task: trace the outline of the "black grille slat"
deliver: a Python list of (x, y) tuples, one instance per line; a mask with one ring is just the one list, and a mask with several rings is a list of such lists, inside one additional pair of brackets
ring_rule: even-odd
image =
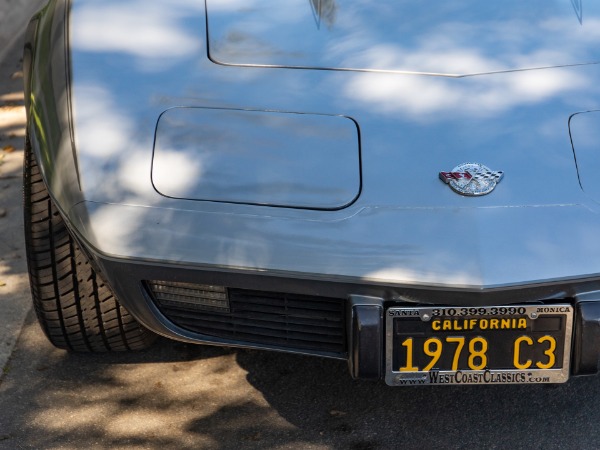
[[(183, 323), (193, 324), (197, 326), (202, 323), (207, 327), (218, 328), (220, 323), (227, 326), (220, 329), (232, 329), (236, 326), (243, 326), (248, 329), (252, 329), (261, 330), (266, 329), (281, 330), (283, 327), (278, 327), (276, 322), (260, 320), (262, 321), (234, 318), (233, 320), (224, 318), (205, 320), (197, 318), (192, 318), (172, 312), (169, 316), (173, 321), (176, 318)], [(342, 338), (344, 334), (337, 327), (312, 326), (308, 332), (306, 325), (294, 324), (288, 322), (286, 329), (290, 332), (312, 335), (316, 332), (322, 336), (330, 336)], [(256, 334), (260, 334), (259, 330)]]
[[(211, 329), (215, 331), (220, 331), (229, 335), (220, 337), (237, 337), (239, 340), (241, 336), (252, 337), (260, 337), (282, 339), (292, 341), (309, 343), (313, 341), (314, 334), (295, 332), (291, 332), (286, 330), (252, 327), (244, 327), (242, 331), (238, 330), (234, 324), (220, 324), (223, 326), (211, 326)], [(334, 336), (320, 335), (320, 342), (326, 344), (339, 344), (341, 340), (341, 336)], [(197, 321), (192, 324), (188, 324), (196, 327), (200, 324)], [(182, 326), (187, 323), (182, 322)]]
[[(285, 315), (280, 314), (280, 309), (273, 307), (260, 306), (255, 308), (251, 308), (246, 305), (246, 306), (236, 308), (236, 312), (239, 314), (245, 314), (256, 317), (265, 316), (272, 316), (274, 321), (278, 317), (290, 317), (310, 319), (314, 318), (314, 312), (307, 312), (304, 310), (300, 310), (292, 308), (286, 309)], [(325, 320), (335, 321), (339, 319), (339, 313), (324, 311), (321, 314), (318, 320), (321, 321), (327, 321)]]
[[(326, 326), (311, 324), (301, 324), (282, 321), (274, 322), (276, 321), (261, 320), (246, 318), (234, 318), (230, 319), (219, 317), (210, 317), (210, 320), (205, 320), (206, 324), (205, 325), (222, 323), (227, 324), (233, 324), (241, 326), (254, 327), (259, 326), (263, 328), (283, 329), (282, 325), (288, 325), (284, 328), (293, 331), (312, 333), (317, 333), (327, 335), (343, 335), (339, 330), (339, 323), (338, 327), (332, 326)], [(174, 312), (169, 315), (173, 318), (176, 317), (182, 321), (192, 323), (195, 321), (199, 322), (203, 319), (195, 318), (191, 318), (189, 316), (183, 316)]]
[(205, 321), (178, 321), (167, 315), (173, 322), (186, 329), (204, 334), (223, 338), (234, 339), (251, 343), (259, 343), (267, 345), (275, 345), (292, 349), (305, 350), (325, 351), (329, 352), (342, 353), (340, 349), (346, 347), (344, 343), (345, 339), (341, 336), (329, 336), (321, 333), (318, 337), (318, 342), (315, 342), (315, 334), (308, 333), (301, 335), (285, 331), (273, 332), (267, 328), (241, 327), (236, 323), (213, 323)]
[[(346, 350), (345, 311), (345, 300), (341, 299), (234, 289), (228, 289), (229, 310), (219, 311), (202, 310), (183, 302), (179, 304), (173, 301), (161, 302), (161, 293), (153, 291), (152, 286), (160, 285), (163, 292), (169, 290), (169, 283), (160, 281), (146, 283), (159, 309), (168, 319), (178, 326), (190, 331), (221, 338), (299, 350), (343, 354)], [(185, 302), (196, 296), (193, 291), (193, 285), (188, 285), (192, 291), (185, 293)]]
[[(287, 308), (322, 312), (324, 311), (339, 312), (340, 308), (339, 301), (332, 303), (330, 299), (326, 299), (322, 302), (316, 301), (312, 299), (306, 301), (298, 300), (288, 300), (286, 306)], [(272, 297), (264, 298), (257, 298), (244, 295), (235, 298), (241, 303), (256, 305), (257, 307), (261, 305), (270, 306), (272, 305), (273, 300), (281, 300), (281, 298)]]

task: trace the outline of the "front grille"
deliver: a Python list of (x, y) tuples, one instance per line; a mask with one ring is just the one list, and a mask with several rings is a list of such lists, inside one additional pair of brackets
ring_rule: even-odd
[[(305, 350), (317, 352), (343, 354), (346, 350), (345, 323), (345, 301), (341, 299), (234, 289), (227, 289), (229, 301), (229, 311), (203, 310), (190, 303), (188, 298), (181, 302), (174, 301), (173, 296), (167, 301), (152, 288), (159, 285), (163, 288), (170, 283), (153, 281), (146, 283), (160, 311), (172, 322), (183, 329), (202, 334), (245, 342), (250, 344), (254, 343), (296, 350)], [(205, 286), (198, 284), (198, 290), (206, 290)]]
[(229, 303), (227, 295), (227, 290), (224, 286), (201, 285), (187, 283), (152, 281), (147, 283), (156, 300), (162, 305), (172, 305), (177, 306), (183, 303), (194, 309), (217, 310), (224, 312), (229, 312)]

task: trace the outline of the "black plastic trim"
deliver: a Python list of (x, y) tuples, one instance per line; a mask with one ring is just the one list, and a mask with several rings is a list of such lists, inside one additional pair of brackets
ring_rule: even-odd
[(576, 311), (574, 329), (573, 362), (572, 371), (573, 375), (591, 375), (596, 374), (599, 370), (600, 344), (600, 301), (587, 301), (576, 304)]
[(350, 348), (348, 362), (351, 375), (355, 379), (378, 380), (383, 377), (384, 359), (385, 352), (384, 341), (383, 299), (373, 297), (351, 296), (349, 303), (349, 315), (348, 331)]

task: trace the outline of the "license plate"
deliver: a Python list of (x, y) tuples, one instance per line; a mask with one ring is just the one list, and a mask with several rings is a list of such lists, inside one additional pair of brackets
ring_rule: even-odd
[(428, 385), (561, 383), (568, 380), (572, 334), (573, 308), (570, 304), (552, 305), (530, 305), (475, 307), (394, 307), (386, 310), (386, 384), (395, 386)]

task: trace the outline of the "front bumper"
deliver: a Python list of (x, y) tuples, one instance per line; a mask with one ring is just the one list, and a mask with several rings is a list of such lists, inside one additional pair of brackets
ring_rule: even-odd
[[(599, 371), (600, 342), (600, 292), (591, 291), (597, 281), (591, 280), (574, 283), (532, 286), (503, 290), (461, 292), (359, 283), (355, 280), (346, 283), (288, 278), (280, 274), (250, 273), (203, 268), (124, 261), (92, 254), (93, 261), (114, 290), (119, 300), (140, 322), (153, 331), (169, 338), (192, 343), (263, 349), (347, 360), (353, 379), (383, 380), (385, 369), (385, 310), (393, 306), (446, 304), (463, 306), (504, 305), (517, 303), (538, 304), (571, 303), (575, 310), (571, 356), (571, 376), (594, 374)], [(233, 305), (230, 311), (223, 313), (194, 308), (170, 307), (158, 303), (149, 286), (148, 280), (223, 286), (227, 288)], [(582, 293), (586, 286), (589, 292)]]

